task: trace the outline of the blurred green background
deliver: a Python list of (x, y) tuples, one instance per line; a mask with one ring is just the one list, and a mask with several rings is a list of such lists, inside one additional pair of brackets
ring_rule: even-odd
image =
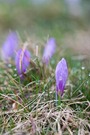
[[(32, 34), (36, 34), (41, 36), (43, 33), (43, 35), (46, 33), (53, 32), (53, 28), (55, 30), (67, 32), (78, 26), (81, 28), (81, 26), (83, 27), (89, 24), (90, 16), (89, 18), (90, 11), (89, 6), (90, 8), (90, 1), (88, 0), (81, 0), (80, 2), (80, 6), (75, 8), (77, 11), (74, 12), (78, 12), (75, 17), (74, 13), (72, 14), (70, 13), (70, 9), (66, 1), (71, 1), (69, 0), (47, 0), (49, 1), (45, 0), (1, 0), (0, 5), (0, 30), (6, 30), (10, 29), (21, 30), (27, 30), (31, 32)], [(80, 12), (78, 9), (82, 10), (82, 13), (79, 13)], [(44, 30), (43, 32), (41, 31)], [(75, 3), (74, 6), (75, 7)]]
[[(87, 39), (88, 41), (90, 33), (89, 29), (90, 13), (90, 0), (0, 0), (0, 43), (2, 46), (2, 44), (5, 39), (5, 37), (9, 31), (10, 30), (14, 30), (18, 31), (18, 32), (23, 39), (24, 40), (26, 40), (26, 37), (24, 36), (28, 35), (32, 38), (33, 37), (40, 39), (46, 39), (49, 35), (50, 37), (52, 36), (56, 38), (57, 42), (57, 44), (62, 46), (64, 48), (69, 48), (73, 49), (76, 53), (79, 51), (79, 55), (84, 54), (83, 50), (81, 49), (86, 47), (86, 44), (83, 48), (84, 42), (84, 41), (82, 46), (82, 41), (84, 37), (86, 41)], [(74, 1), (79, 1), (77, 2)], [(74, 42), (72, 41), (75, 40)], [(87, 52), (86, 50), (86, 52), (85, 55)]]

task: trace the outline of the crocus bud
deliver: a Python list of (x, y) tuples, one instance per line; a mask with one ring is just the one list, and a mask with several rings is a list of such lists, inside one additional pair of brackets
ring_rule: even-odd
[(20, 78), (23, 78), (24, 73), (25, 73), (30, 63), (30, 52), (28, 50), (24, 49), (20, 49), (16, 54), (15, 61), (17, 72), (19, 76), (20, 74)]
[(55, 72), (56, 86), (56, 92), (62, 96), (64, 92), (65, 86), (68, 76), (68, 69), (66, 61), (63, 57), (60, 62), (57, 64)]
[(45, 47), (42, 60), (44, 64), (45, 63), (47, 66), (51, 58), (55, 52), (56, 48), (56, 43), (54, 38), (50, 38), (47, 43)]
[(10, 32), (6, 39), (6, 40), (3, 45), (2, 48), (1, 52), (2, 58), (5, 62), (9, 62), (7, 61), (11, 58), (14, 58), (15, 54), (16, 49), (17, 51), (18, 45), (18, 38), (16, 33), (14, 32)]

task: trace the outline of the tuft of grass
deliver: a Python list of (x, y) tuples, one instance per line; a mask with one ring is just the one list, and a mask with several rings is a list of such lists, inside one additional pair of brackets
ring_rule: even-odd
[(16, 69), (14, 64), (11, 60), (10, 64), (6, 65), (1, 61), (0, 64), (0, 117), (0, 134), (3, 135), (23, 135), (21, 134), (30, 135), (66, 135), (71, 134), (69, 135), (83, 134), (88, 135), (90, 132), (90, 104), (89, 100), (90, 100), (89, 96), (88, 96), (90, 92), (89, 88), (90, 84), (89, 82), (90, 77), (88, 76), (89, 74), (89, 69), (87, 68), (89, 65), (83, 69), (85, 63), (83, 60), (83, 64), (80, 60), (71, 59), (71, 55), (67, 57), (64, 55), (67, 59), (69, 71), (69, 77), (66, 86), (65, 92), (60, 104), (60, 105), (56, 106), (55, 91), (56, 91), (55, 80), (55, 67), (57, 63), (56, 63), (59, 59), (59, 55), (57, 54), (52, 59), (48, 67), (44, 67), (41, 62), (41, 59), (38, 57), (33, 57), (32, 62), (29, 68), (25, 74), (25, 79), (24, 81), (20, 81), (20, 79), (16, 72)]

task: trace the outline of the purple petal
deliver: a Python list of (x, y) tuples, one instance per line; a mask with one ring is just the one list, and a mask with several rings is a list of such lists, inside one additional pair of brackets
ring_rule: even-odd
[(44, 64), (45, 63), (47, 66), (51, 58), (55, 52), (56, 48), (56, 42), (54, 38), (50, 38), (47, 43), (45, 47), (42, 60)]
[(15, 62), (17, 71), (20, 76), (23, 76), (23, 73), (25, 73), (30, 63), (30, 52), (27, 50), (20, 49), (17, 53), (15, 58)]
[(14, 57), (15, 55), (15, 51), (17, 50), (18, 46), (18, 38), (16, 33), (14, 32), (10, 32), (6, 39), (6, 40), (3, 45), (2, 50), (2, 58), (4, 61), (8, 61), (9, 59)]
[(56, 86), (56, 90), (58, 94), (60, 91), (61, 96), (62, 96), (64, 92), (65, 86), (68, 76), (68, 69), (66, 61), (63, 57), (60, 62), (57, 64), (55, 72)]

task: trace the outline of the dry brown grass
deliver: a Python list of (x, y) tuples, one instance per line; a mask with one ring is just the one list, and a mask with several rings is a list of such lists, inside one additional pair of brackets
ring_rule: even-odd
[[(2, 126), (3, 129), (8, 129), (9, 125), (10, 124), (8, 122), (11, 117), (15, 123), (15, 127), (3, 134), (4, 135), (11, 135), (9, 134), (16, 135), (41, 135), (45, 134), (50, 135), (77, 135), (75, 134), (82, 135), (89, 135), (90, 131), (90, 125), (89, 121), (90, 115), (89, 109), (90, 111), (90, 102), (85, 100), (85, 98), (82, 94), (82, 96), (78, 98), (66, 99), (62, 99), (62, 102), (60, 106), (58, 107), (55, 106), (55, 100), (52, 100), (46, 101), (47, 93), (44, 92), (40, 94), (39, 93), (37, 99), (32, 105), (28, 104), (20, 109), (19, 110), (15, 109), (10, 111), (2, 112), (0, 114), (5, 120), (5, 122)], [(85, 108), (83, 111), (79, 110), (75, 110), (72, 106), (79, 106), (77, 105), (85, 106)], [(28, 110), (28, 107), (31, 107), (31, 111), (29, 112), (30, 111), (25, 112), (25, 109)], [(53, 94), (51, 89), (51, 92), (49, 93)]]

